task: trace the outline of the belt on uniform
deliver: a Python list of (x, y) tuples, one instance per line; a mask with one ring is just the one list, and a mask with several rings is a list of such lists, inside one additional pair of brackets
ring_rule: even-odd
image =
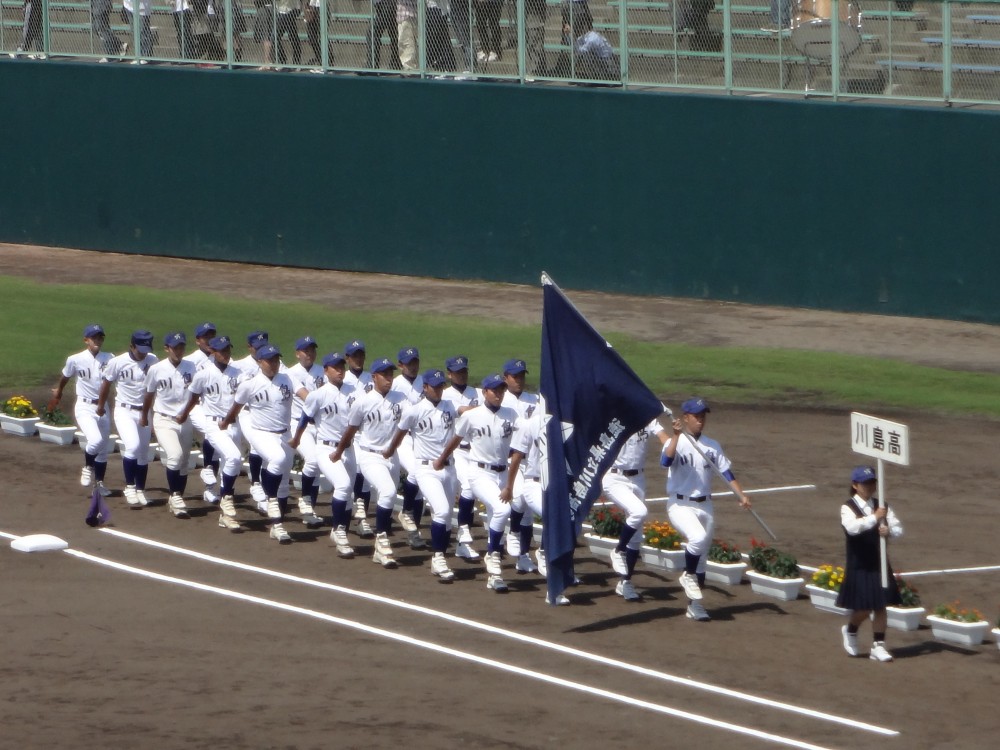
[(323, 440), (318, 441), (323, 445), (331, 447), (336, 447), (339, 445), (339, 441)]
[(276, 434), (281, 435), (288, 431), (287, 429), (275, 430), (270, 430), (266, 429), (258, 428), (258, 431), (264, 432), (272, 434)]
[(469, 443), (463, 443), (458, 446), (459, 450), (469, 451), (471, 448), (471, 444)]
[(643, 473), (644, 469), (630, 469), (626, 470), (613, 468), (609, 472), (619, 474), (623, 476), (630, 477)]
[[(433, 465), (435, 462), (435, 460), (421, 460), (418, 462), (422, 465)], [(445, 464), (445, 466), (451, 466), (452, 462), (450, 458)]]
[(687, 496), (678, 493), (675, 497), (679, 500), (687, 500), (699, 503), (701, 503), (709, 499), (708, 496)]
[(476, 462), (478, 467), (486, 469), (498, 473), (504, 472), (508, 468), (506, 464), (497, 465), (480, 462)]
[(84, 403), (92, 405), (96, 405), (98, 404), (98, 400), (96, 399), (82, 398), (83, 397), (79, 398), (79, 400)]
[(367, 452), (378, 454), (382, 454), (383, 453), (383, 449), (374, 448), (366, 447), (362, 447), (362, 451), (363, 450)]
[(225, 418), (224, 416), (208, 415), (206, 415), (208, 419), (219, 422), (223, 421)]
[(539, 483), (541, 482), (541, 478), (539, 477), (525, 477), (525, 480), (528, 481)]
[(131, 410), (136, 411), (141, 411), (143, 406), (138, 406), (130, 404), (124, 403), (118, 403), (118, 406)]

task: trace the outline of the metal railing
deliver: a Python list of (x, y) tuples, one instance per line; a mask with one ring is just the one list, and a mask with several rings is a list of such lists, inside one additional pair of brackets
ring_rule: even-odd
[(858, 99), (906, 99), (929, 102), (1000, 104), (1000, 0), (973, 2), (889, 0), (772, 0), (759, 4), (740, 4), (731, 0), (195, 0), (124, 0), (126, 7), (104, 0), (1, 0), (0, 52), (11, 57), (78, 59), (85, 61), (171, 64), (326, 73), (337, 72), (465, 80), (497, 80), (539, 85), (556, 83), (641, 89), (677, 88), (728, 93), (760, 93)]

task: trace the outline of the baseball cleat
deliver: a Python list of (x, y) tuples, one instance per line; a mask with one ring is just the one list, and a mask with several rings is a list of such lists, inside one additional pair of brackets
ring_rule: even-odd
[(298, 506), (299, 512), (302, 517), (309, 515), (314, 515), (314, 509), (308, 498), (303, 497), (298, 500)]
[(470, 529), (468, 525), (463, 525), (459, 527), (456, 539), (458, 544), (471, 545), (474, 540)]
[(463, 559), (471, 561), (476, 561), (480, 559), (480, 554), (468, 544), (464, 543), (458, 543), (456, 550), (456, 556)]
[(85, 466), (81, 471), (80, 481), (80, 485), (84, 487), (90, 487), (93, 480), (93, 470), (90, 466)]
[(514, 558), (519, 558), (521, 555), (521, 547), (519, 535), (517, 531), (513, 530), (506, 535), (505, 546), (508, 555)]
[(624, 553), (625, 552), (614, 549), (610, 553), (610, 559), (614, 572), (621, 576), (629, 575)]
[(284, 528), (282, 524), (279, 522), (277, 523), (273, 523), (270, 528), (269, 537), (276, 540), (281, 544), (288, 544), (292, 542), (292, 538)]
[(236, 515), (235, 500), (232, 495), (226, 495), (220, 499), (220, 509), (223, 514), (231, 518), (235, 518)]
[(360, 538), (371, 538), (375, 536), (374, 532), (369, 522), (365, 519), (359, 519), (357, 532)]
[(525, 574), (535, 572), (536, 568), (529, 555), (526, 553), (519, 556), (517, 559), (515, 567), (516, 572), (520, 574)]
[(181, 495), (175, 493), (169, 496), (167, 505), (170, 511), (174, 516), (180, 519), (190, 518), (185, 504)]
[(385, 532), (380, 532), (375, 537), (375, 547), (373, 555), (373, 562), (381, 565), (387, 569), (397, 568), (397, 563), (393, 555), (391, 545)]
[(338, 556), (345, 559), (350, 559), (354, 557), (355, 553), (348, 540), (346, 528), (342, 525), (330, 531), (330, 537), (336, 546)]
[(99, 493), (102, 497), (107, 497), (111, 495), (112, 491), (106, 487), (102, 481), (97, 481), (96, 486)]
[(421, 550), (426, 549), (427, 545), (425, 540), (421, 536), (419, 530), (415, 530), (408, 534), (408, 543), (411, 549), (416, 550)]
[(417, 526), (411, 514), (405, 511), (400, 511), (396, 517), (402, 529), (408, 533), (411, 533), (417, 531)]
[(261, 484), (259, 483), (252, 483), (250, 489), (250, 493), (253, 500), (257, 502), (266, 501), (266, 495)]
[(879, 662), (889, 662), (893, 661), (893, 657), (889, 651), (885, 647), (883, 642), (875, 641), (872, 646), (869, 657), (871, 660)]
[(147, 499), (144, 493), (144, 489), (136, 488), (135, 492), (137, 501), (140, 506), (146, 506), (149, 504)]
[(711, 618), (707, 611), (701, 603), (696, 601), (690, 601), (686, 610), (686, 618), (701, 622), (707, 622), (711, 620)]
[(620, 580), (616, 587), (615, 594), (622, 596), (625, 601), (641, 601), (642, 597), (636, 590), (630, 580)]
[(355, 499), (354, 504), (354, 508), (353, 519), (358, 520), (363, 519), (367, 517), (367, 513), (363, 499)]
[(488, 552), (485, 558), (485, 565), (488, 575), (495, 577), (499, 577), (502, 575), (501, 554), (498, 550), (493, 552)]
[(204, 467), (200, 472), (200, 478), (204, 485), (208, 487), (215, 485), (217, 481), (214, 471), (211, 467)]
[(275, 498), (268, 498), (266, 505), (266, 513), (268, 518), (280, 523), (282, 519), (281, 507), (279, 501)]
[(125, 486), (123, 493), (126, 501), (130, 507), (137, 509), (142, 507), (137, 497), (135, 486)]
[(498, 575), (489, 575), (487, 582), (487, 588), (496, 592), (497, 593), (508, 593), (508, 587), (503, 578)]
[(219, 527), (224, 528), (234, 533), (240, 533), (244, 530), (242, 528), (236, 519), (228, 516), (224, 512), (219, 515), (218, 523)]
[(679, 576), (678, 581), (682, 586), (686, 595), (690, 600), (695, 601), (702, 600), (703, 596), (697, 580), (696, 576), (685, 572)]
[(443, 552), (437, 552), (432, 556), (431, 563), (431, 573), (436, 576), (443, 582), (452, 582), (454, 579), (454, 574), (449, 567)]
[(308, 528), (318, 528), (323, 525), (323, 519), (314, 513), (310, 513), (310, 514), (302, 516), (301, 521)]
[(256, 500), (255, 503), (257, 512), (261, 515), (265, 517), (268, 515), (267, 503), (266, 498), (262, 500)]
[[(557, 606), (567, 606), (571, 604), (571, 603), (568, 597), (562, 594), (557, 596), (555, 604)], [(551, 599), (547, 593), (545, 603), (548, 604), (552, 604)]]
[(209, 488), (203, 492), (203, 502), (214, 505), (220, 502), (220, 495), (216, 493), (213, 489)]
[(856, 633), (850, 633), (846, 624), (841, 628), (844, 650), (851, 656), (858, 656), (859, 653)]
[(541, 576), (547, 577), (547, 562), (543, 548), (536, 550), (536, 562), (538, 571)]

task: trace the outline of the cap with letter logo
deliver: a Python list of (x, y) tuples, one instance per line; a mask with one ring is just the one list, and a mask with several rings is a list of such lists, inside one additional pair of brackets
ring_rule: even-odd
[(98, 336), (104, 336), (105, 332), (102, 326), (98, 324), (92, 324), (85, 327), (83, 333), (84, 338), (94, 338)]
[(706, 401), (702, 398), (690, 398), (682, 404), (682, 412), (697, 415), (711, 411)]
[(875, 469), (870, 466), (859, 466), (852, 469), (851, 479), (852, 483), (863, 483), (873, 481), (877, 481), (877, 475)]
[(173, 332), (165, 335), (164, 338), (164, 345), (171, 348), (186, 344), (186, 335), (182, 332)]
[(402, 364), (407, 364), (414, 360), (419, 360), (420, 357), (418, 349), (414, 347), (406, 347), (408, 348), (401, 349), (398, 354), (398, 361)]
[(135, 330), (132, 335), (130, 342), (140, 354), (148, 354), (152, 352), (153, 333), (147, 330)]
[(446, 380), (444, 373), (439, 369), (430, 369), (423, 373), (423, 384), (433, 387), (437, 387), (445, 384)]
[(485, 377), (482, 382), (481, 387), (484, 389), (494, 390), (505, 386), (505, 382), (502, 376), (496, 373), (494, 373)]
[(343, 364), (345, 361), (345, 357), (339, 353), (330, 353), (325, 355), (322, 361), (323, 368), (335, 366), (339, 364)]
[(394, 363), (387, 358), (380, 358), (373, 362), (370, 368), (370, 373), (379, 373), (397, 369)]
[(505, 375), (516, 375), (528, 372), (525, 361), (521, 359), (509, 359), (504, 365), (503, 371)]
[(210, 322), (204, 322), (195, 328), (195, 334), (196, 338), (202, 338), (216, 333), (216, 326)]
[(446, 367), (449, 372), (457, 372), (468, 368), (468, 358), (459, 354), (446, 360)]
[(296, 349), (297, 351), (306, 349), (310, 347), (314, 347), (318, 346), (316, 341), (313, 337), (309, 336), (304, 336), (306, 337), (299, 338), (296, 343)]
[(281, 353), (279, 348), (273, 344), (267, 343), (257, 349), (256, 354), (256, 358), (259, 360), (268, 360), (280, 356)]
[(209, 343), (210, 348), (216, 351), (222, 351), (231, 347), (231, 339), (227, 336), (223, 335), (212, 338)]
[(344, 352), (346, 356), (351, 356), (359, 352), (365, 352), (365, 345), (363, 341), (355, 339), (346, 344), (344, 348)]

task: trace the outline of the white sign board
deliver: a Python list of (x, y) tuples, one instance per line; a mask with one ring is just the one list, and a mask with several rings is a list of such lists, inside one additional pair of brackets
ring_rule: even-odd
[(908, 426), (901, 424), (855, 412), (851, 416), (852, 448), (854, 452), (895, 464), (908, 466), (910, 462), (909, 451)]

